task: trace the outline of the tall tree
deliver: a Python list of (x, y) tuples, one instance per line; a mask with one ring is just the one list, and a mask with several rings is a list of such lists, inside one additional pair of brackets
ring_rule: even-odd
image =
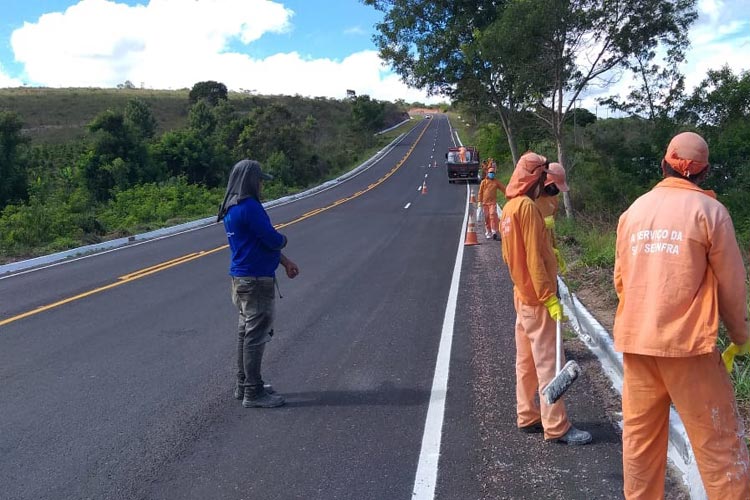
[[(362, 0), (366, 3), (385, 13), (384, 20), (377, 25), (378, 33), (374, 38), (382, 58), (389, 62), (406, 83), (429, 93), (446, 95), (455, 101), (463, 101), (473, 104), (480, 104), (492, 109), (504, 130), (514, 162), (519, 158), (514, 125), (516, 114), (524, 105), (524, 89), (515, 75), (514, 68), (518, 59), (512, 50), (503, 50), (503, 44), (514, 43), (513, 32), (501, 16), (507, 1), (487, 0)], [(522, 46), (513, 44), (514, 49), (523, 50)]]
[(735, 189), (740, 189), (747, 193), (750, 189), (750, 102), (750, 72), (733, 73), (729, 67), (725, 66), (719, 70), (710, 70), (706, 78), (695, 89), (684, 105), (678, 116), (684, 123), (697, 128), (706, 139), (710, 146), (712, 175), (708, 179), (710, 187), (721, 193)]
[(88, 130), (91, 135), (91, 149), (81, 157), (79, 163), (82, 180), (97, 201), (107, 200), (113, 188), (126, 189), (139, 182), (157, 180), (159, 173), (151, 161), (145, 141), (128, 123), (123, 111), (108, 110), (96, 116), (88, 126)]
[(135, 97), (127, 102), (124, 112), (124, 117), (125, 123), (140, 139), (152, 139), (156, 133), (157, 122), (149, 105), (143, 100)]
[[(526, 77), (530, 86), (539, 90), (535, 100), (536, 114), (548, 125), (557, 145), (558, 160), (568, 167), (563, 128), (566, 116), (575, 106), (583, 91), (595, 82), (605, 81), (612, 71), (629, 65), (634, 57), (649, 54), (658, 44), (678, 57), (688, 45), (688, 28), (696, 18), (695, 0), (642, 0), (637, 2), (628, 0), (529, 0), (522, 2), (513, 2), (510, 9), (518, 21), (516, 25), (519, 33), (535, 48), (536, 56), (528, 60)], [(567, 216), (573, 216), (568, 193), (563, 193)]]
[(219, 82), (209, 80), (196, 83), (194, 85), (189, 93), (189, 100), (191, 104), (194, 104), (200, 100), (203, 99), (207, 100), (213, 106), (217, 105), (220, 101), (228, 99), (228, 94), (227, 87), (223, 84)]

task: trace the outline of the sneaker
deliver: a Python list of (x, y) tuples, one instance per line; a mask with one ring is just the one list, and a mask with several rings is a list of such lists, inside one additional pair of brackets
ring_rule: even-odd
[(272, 394), (264, 390), (263, 390), (261, 394), (253, 398), (249, 398), (246, 394), (242, 402), (242, 406), (245, 408), (272, 408), (281, 406), (285, 404), (285, 399), (281, 396), (277, 394)]
[(520, 432), (528, 434), (533, 434), (542, 433), (544, 429), (541, 422), (537, 422), (526, 426), (523, 426), (518, 428)]
[[(244, 388), (237, 384), (236, 383), (233, 393), (233, 397), (238, 400), (243, 400), (244, 396)], [(275, 394), (276, 392), (271, 384), (264, 384), (264, 388), (267, 393), (271, 394)]]
[(554, 441), (571, 445), (584, 445), (589, 443), (592, 441), (592, 437), (589, 432), (577, 429), (575, 427), (571, 427), (565, 434)]
[(485, 234), (486, 239), (491, 239), (492, 237), (491, 233), (488, 231), (486, 231)]
[(493, 232), (492, 235), (492, 239), (498, 241), (500, 240), (499, 235), (495, 232)]

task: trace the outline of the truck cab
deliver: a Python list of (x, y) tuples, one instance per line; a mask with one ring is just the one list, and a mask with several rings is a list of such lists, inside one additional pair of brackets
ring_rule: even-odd
[(449, 148), (445, 156), (446, 160), (446, 169), (448, 178), (450, 183), (455, 183), (456, 180), (464, 179), (470, 182), (479, 182), (480, 163), (479, 152), (475, 147), (469, 146), (461, 146), (459, 147), (453, 147)]

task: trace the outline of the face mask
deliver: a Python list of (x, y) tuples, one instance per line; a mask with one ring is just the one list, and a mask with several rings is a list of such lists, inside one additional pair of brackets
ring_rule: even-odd
[(547, 195), (552, 196), (556, 196), (560, 192), (558, 188), (555, 184), (551, 184), (549, 185), (544, 187), (544, 190)]
[(495, 178), (495, 174), (493, 173), (488, 173), (488, 177), (489, 179), (493, 179)]

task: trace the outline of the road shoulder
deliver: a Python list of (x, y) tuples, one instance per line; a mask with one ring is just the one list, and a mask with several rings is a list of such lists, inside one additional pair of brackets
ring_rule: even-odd
[[(588, 446), (572, 447), (544, 441), (541, 434), (529, 435), (517, 431), (515, 421), (515, 377), (514, 312), (512, 300), (512, 286), (505, 266), (502, 262), (499, 242), (482, 241), (479, 246), (470, 247), (465, 251), (456, 323), (437, 492), (437, 498), (513, 499), (526, 498), (575, 499), (607, 499), (622, 498), (621, 438), (618, 423), (621, 405), (619, 396), (602, 371), (597, 359), (578, 339), (568, 335), (565, 342), (566, 355), (581, 365), (583, 374), (565, 396), (568, 412), (573, 424), (592, 433), (595, 442)], [(687, 497), (671, 481), (668, 485), (668, 498), (675, 500)]]

